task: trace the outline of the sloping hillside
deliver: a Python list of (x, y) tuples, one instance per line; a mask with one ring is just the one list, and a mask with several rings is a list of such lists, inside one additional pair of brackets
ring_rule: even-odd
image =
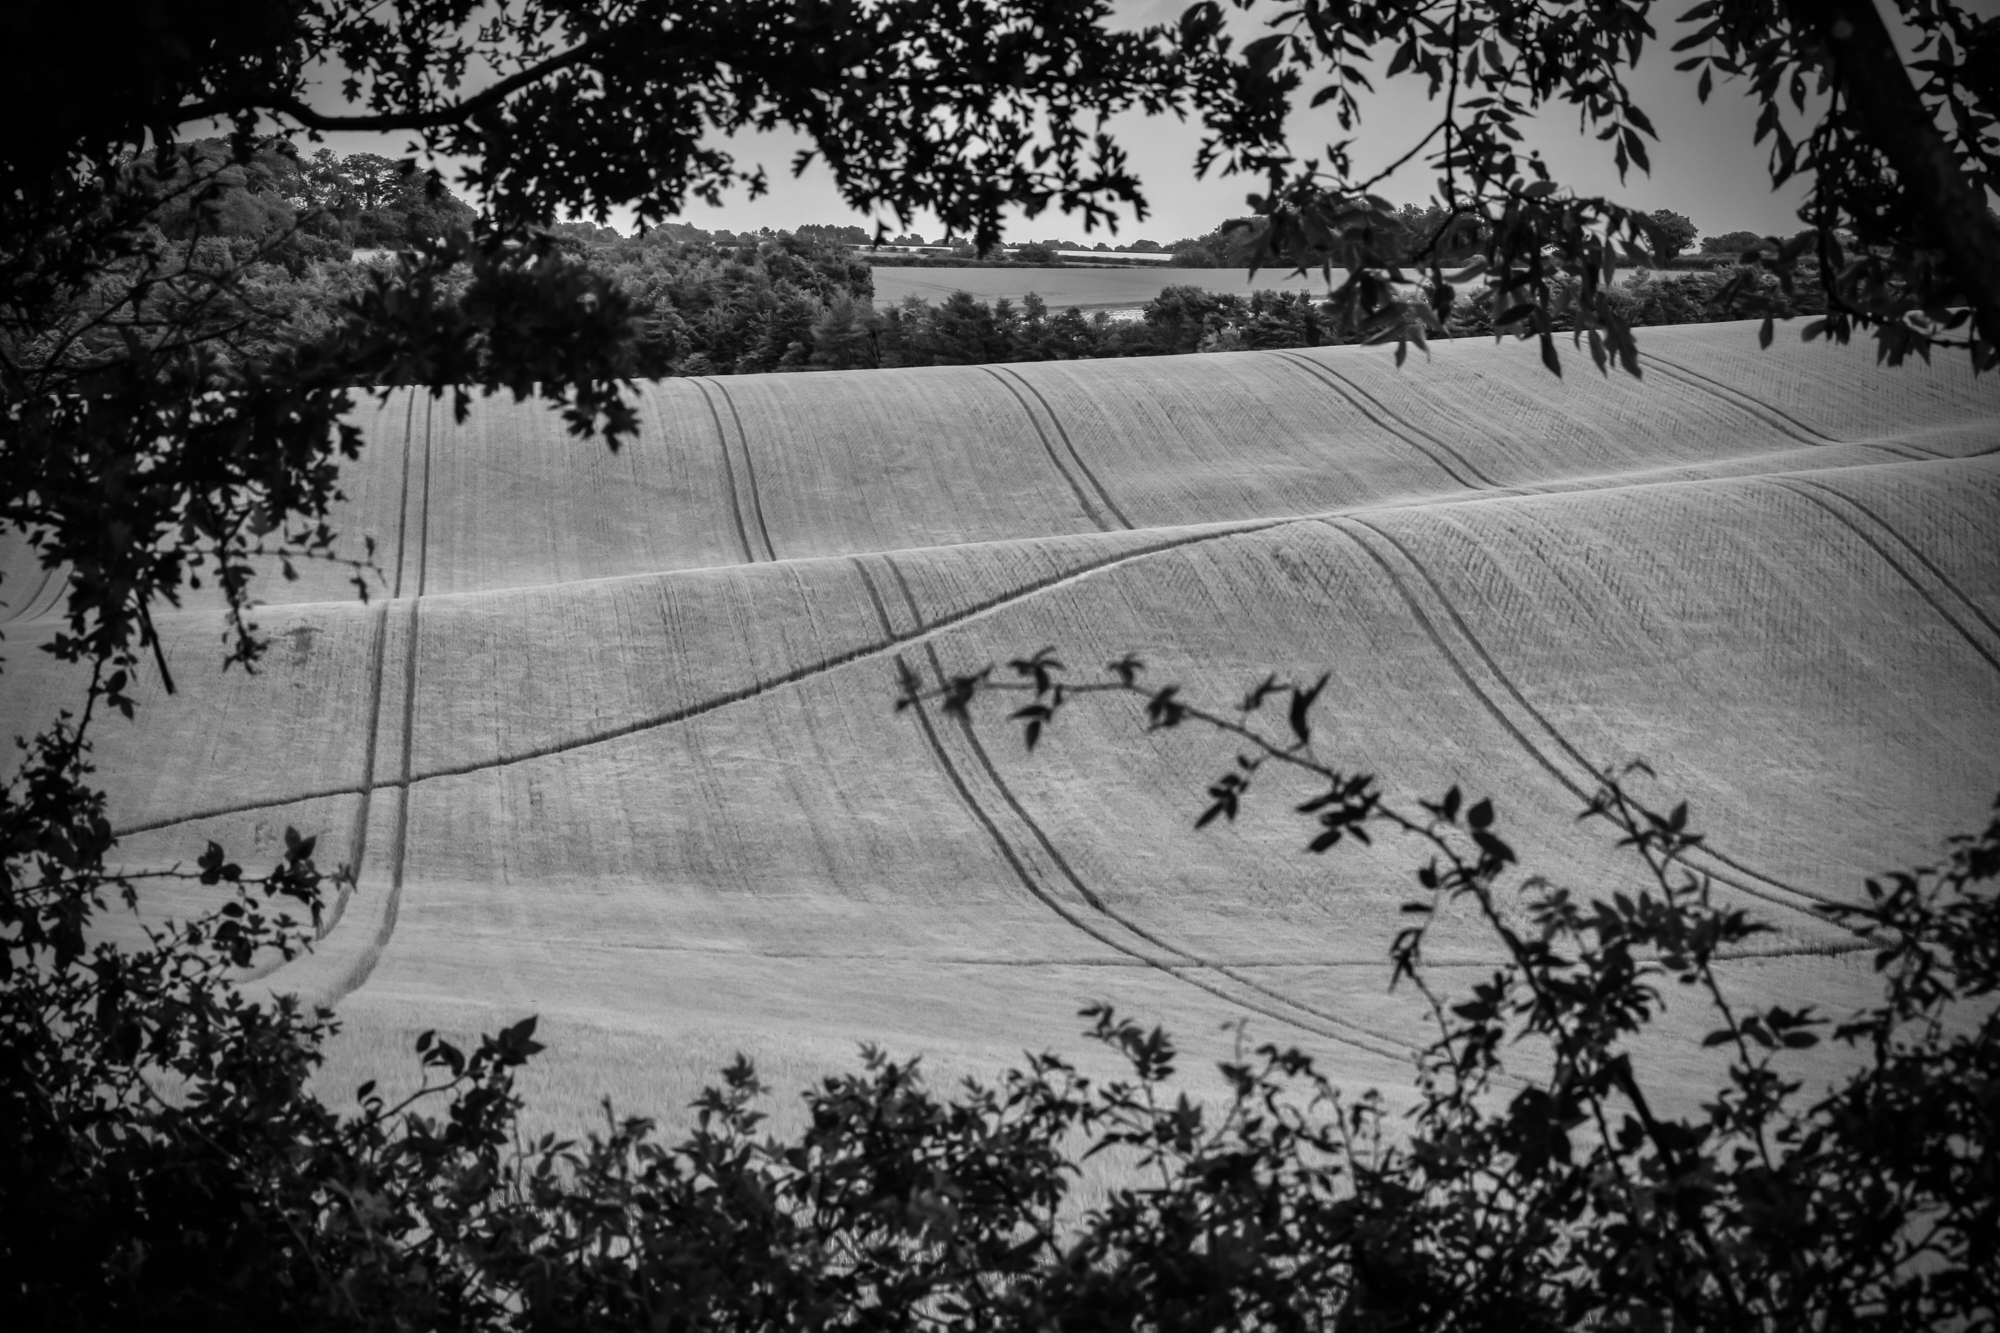
[[(1952, 364), (1881, 371), (1866, 351), (1783, 345), (1759, 355), (1747, 325), (1646, 331), (1644, 382), (1571, 368), (1558, 382), (1522, 347), (1453, 343), (1397, 372), (1386, 352), (1357, 349), (662, 382), (642, 386), (643, 436), (613, 455), (534, 409), (494, 399), (455, 424), (446, 405), (401, 392), (362, 412), (371, 447), (346, 477), (345, 532), (376, 536), (381, 577), (365, 606), (327, 565), (261, 588), (276, 648), (259, 676), (220, 671), (215, 611), (195, 604), (160, 621), (183, 691), (100, 733), (100, 765), (132, 860), (188, 859), (212, 836), (247, 860), (273, 857), (286, 824), (323, 833), (324, 861), (358, 863), (361, 880), (314, 957), (252, 982), (336, 1002), (348, 1029), (328, 1077), (351, 1085), (423, 1027), (480, 1028), (535, 1010), (555, 1036), (537, 1086), (547, 1115), (588, 1115), (598, 1094), (669, 1110), (739, 1047), (787, 1081), (877, 1041), (959, 1071), (1071, 1040), (1078, 1005), (1100, 997), (1175, 1026), (1205, 1055), (1226, 1049), (1225, 1020), (1327, 1052), (1352, 1079), (1397, 1083), (1423, 1025), (1382, 964), (1411, 866), (1395, 845), (1312, 858), (1277, 789), (1241, 824), (1193, 831), (1204, 788), (1233, 753), (1200, 733), (1144, 733), (1129, 708), (1077, 706), (1032, 759), (1006, 726), (891, 710), (898, 662), (932, 678), (1051, 644), (1082, 671), (1134, 650), (1158, 679), (1221, 702), (1260, 677), (1329, 674), (1324, 749), (1402, 793), (1490, 792), (1529, 863), (1588, 890), (1625, 874), (1598, 831), (1573, 821), (1593, 768), (1643, 755), (1712, 835), (1717, 883), (1780, 927), (1741, 982), (1843, 1009), (1870, 975), (1809, 910), (1975, 823), (2000, 784), (2000, 390)], [(5, 731), (38, 726), (73, 686), (35, 654), (62, 584), (7, 552)], [(1445, 926), (1440, 959), (1470, 969), (1491, 958), (1475, 930)], [(1662, 1045), (1662, 1073), (1694, 1056)]]

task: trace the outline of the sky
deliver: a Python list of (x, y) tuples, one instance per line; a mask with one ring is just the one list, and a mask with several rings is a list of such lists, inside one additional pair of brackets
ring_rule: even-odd
[[(1621, 185), (1608, 146), (1580, 133), (1574, 116), (1554, 110), (1529, 127), (1529, 142), (1542, 150), (1558, 180), (1582, 193), (1603, 194), (1649, 211), (1665, 207), (1690, 217), (1704, 236), (1747, 228), (1760, 234), (1785, 234), (1797, 229), (1796, 212), (1805, 194), (1802, 180), (1774, 192), (1766, 170), (1766, 149), (1751, 142), (1757, 109), (1740, 83), (1719, 82), (1705, 106), (1696, 97), (1694, 76), (1677, 72), (1671, 46), (1687, 29), (1669, 18), (1688, 7), (1670, 0), (1655, 7), (1662, 40), (1649, 44), (1627, 83), (1661, 135), (1650, 147), (1651, 174), (1633, 169)], [(1192, 163), (1200, 138), (1197, 125), (1134, 114), (1112, 122), (1111, 134), (1128, 149), (1151, 208), (1143, 220), (1126, 209), (1115, 236), (1093, 233), (1090, 241), (1150, 239), (1165, 244), (1208, 231), (1227, 218), (1248, 212), (1244, 196), (1258, 184), (1241, 177), (1196, 178)], [(712, 230), (786, 229), (809, 223), (901, 226), (893, 217), (856, 214), (839, 196), (826, 169), (817, 163), (796, 179), (788, 166), (804, 137), (776, 133), (741, 135), (730, 145), (741, 160), (767, 166), (771, 189), (754, 201), (740, 188), (715, 208), (693, 201), (681, 220)], [(1406, 76), (1390, 83), (1377, 79), (1378, 93), (1365, 101), (1355, 154), (1358, 170), (1385, 165), (1410, 147), (1435, 119), (1421, 80)], [(1048, 212), (1035, 219), (1010, 219), (1007, 239), (1085, 238), (1081, 219)], [(1175, 20), (1188, 0), (1114, 0), (1117, 22), (1134, 26)], [(1435, 193), (1435, 178), (1417, 162), (1379, 188), (1394, 203), (1424, 203)], [(368, 151), (401, 157), (406, 151), (402, 136), (339, 134), (326, 136), (336, 152)], [(1341, 135), (1329, 109), (1294, 115), (1295, 141), (1317, 147)], [(934, 218), (919, 216), (911, 225), (933, 240), (942, 232)], [(2000, 12), (2000, 0), (1974, 0), (1969, 9)], [(632, 217), (614, 213), (611, 225), (631, 232)]]
[[(1558, 179), (1582, 192), (1606, 194), (1646, 209), (1669, 208), (1689, 216), (1705, 235), (1740, 229), (1789, 234), (1805, 192), (1797, 184), (1778, 194), (1770, 187), (1763, 148), (1752, 144), (1756, 106), (1736, 88), (1718, 87), (1705, 107), (1696, 99), (1694, 77), (1673, 71), (1672, 36), (1646, 50), (1629, 84), (1662, 138), (1651, 150), (1652, 175), (1633, 170), (1621, 188), (1608, 146), (1577, 133), (1575, 117), (1553, 112), (1532, 129), (1531, 140), (1547, 156)], [(1248, 210), (1244, 198), (1259, 182), (1239, 177), (1196, 178), (1192, 164), (1200, 137), (1197, 125), (1132, 115), (1113, 122), (1112, 133), (1129, 150), (1152, 209), (1143, 221), (1126, 213), (1115, 239), (1151, 239), (1164, 244), (1204, 232)], [(802, 139), (766, 134), (737, 141), (740, 154), (767, 164), (773, 178), (770, 193), (754, 202), (740, 195), (716, 209), (694, 204), (685, 220), (713, 229), (778, 228), (809, 221), (851, 222), (870, 227), (873, 221), (847, 209), (820, 168), (794, 180), (785, 166)], [(1366, 101), (1355, 151), (1358, 169), (1385, 166), (1409, 148), (1436, 119), (1421, 80), (1405, 77), (1390, 83), (1377, 79), (1378, 95)], [(1394, 203), (1425, 203), (1437, 188), (1433, 175), (1415, 163), (1381, 188)], [(1082, 239), (1081, 221), (1046, 214), (1008, 226), (1009, 240), (1055, 236)], [(1119, 19), (1137, 25), (1176, 19), (1187, 0), (1116, 0)], [(1294, 115), (1295, 141), (1317, 146), (1341, 135), (1330, 109)], [(928, 236), (936, 232), (935, 220), (922, 219), (918, 227)], [(1687, 6), (1668, 2), (1662, 12), (1679, 12)]]

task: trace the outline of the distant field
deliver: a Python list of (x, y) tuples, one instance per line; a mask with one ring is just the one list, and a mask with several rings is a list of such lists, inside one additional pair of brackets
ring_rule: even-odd
[(1307, 290), (1322, 294), (1327, 286), (1317, 275), (1307, 280), (1276, 270), (1262, 271), (1252, 280), (1242, 268), (1207, 269), (1162, 267), (1154, 268), (956, 268), (878, 267), (873, 270), (876, 303), (880, 305), (896, 304), (911, 294), (935, 302), (961, 290), (986, 300), (1004, 296), (1017, 300), (1034, 291), (1055, 310), (1078, 306), (1086, 310), (1128, 308), (1143, 305), (1169, 285), (1195, 285), (1214, 292), (1245, 295), (1260, 289)]
[[(739, 1048), (787, 1087), (849, 1061), (859, 1041), (922, 1052), (941, 1075), (990, 1070), (1027, 1048), (1077, 1051), (1075, 1009), (1102, 998), (1184, 1035), (1199, 1065), (1229, 1050), (1225, 1021), (1318, 1051), (1345, 1082), (1402, 1085), (1426, 1022), (1381, 961), (1412, 879), (1405, 847), (1304, 856), (1288, 788), (1261, 792), (1243, 822), (1193, 831), (1203, 792), (1234, 751), (1192, 731), (1146, 733), (1128, 708), (1077, 706), (1033, 758), (1003, 724), (891, 711), (898, 663), (933, 679), (1050, 644), (1085, 673), (1129, 649), (1196, 695), (1225, 701), (1265, 674), (1329, 676), (1326, 751), (1408, 796), (1459, 784), (1497, 797), (1505, 830), (1529, 864), (1589, 893), (1630, 884), (1630, 870), (1576, 814), (1591, 768), (1645, 756), (1713, 839), (1718, 892), (1779, 927), (1731, 976), (1744, 991), (1845, 1010), (1865, 997), (1872, 974), (1810, 910), (1980, 821), (2000, 778), (2000, 388), (1951, 360), (1887, 372), (1862, 348), (1755, 347), (1754, 324), (1644, 330), (1645, 378), (1546, 375), (1530, 347), (1454, 342), (1398, 371), (1379, 348), (671, 381), (641, 385), (642, 435), (617, 454), (569, 438), (544, 411), (489, 399), (465, 421), (404, 392), (358, 415), (370, 446), (345, 475), (344, 532), (376, 537), (383, 581), (365, 607), (322, 565), (264, 587), (272, 660), (257, 677), (223, 671), (212, 606), (159, 618), (182, 692), (144, 694), (137, 725), (107, 724), (97, 756), (131, 858), (189, 860), (214, 836), (247, 865), (275, 859), (287, 823), (322, 834), (325, 863), (358, 863), (361, 883), (316, 954), (253, 983), (334, 1003), (346, 1027), (325, 1077), (335, 1089), (408, 1071), (407, 1042), (428, 1025), (465, 1033), (540, 1012), (552, 1049), (529, 1079), (536, 1125), (589, 1123), (599, 1094), (670, 1116)], [(0, 549), (7, 659), (0, 732), (40, 726), (75, 686), (39, 653), (61, 584)], [(1700, 1020), (1674, 1016), (1646, 1060), (1665, 1101), (1698, 1085)], [(1479, 930), (1447, 922), (1436, 958), (1469, 976), (1494, 958)], [(996, 270), (900, 270), (940, 282), (1024, 276)], [(1098, 285), (1199, 273), (1051, 273)]]

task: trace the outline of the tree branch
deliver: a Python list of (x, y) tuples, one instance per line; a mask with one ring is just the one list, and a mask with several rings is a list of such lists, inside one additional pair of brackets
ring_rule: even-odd
[[(382, 113), (367, 115), (330, 115), (316, 110), (296, 97), (273, 98), (264, 109), (291, 118), (305, 128), (321, 131), (380, 131), (436, 129), (463, 122), (504, 102), (508, 97), (554, 73), (580, 63), (609, 44), (619, 30), (607, 29), (565, 52), (516, 73), (467, 98), (433, 110)], [(257, 109), (234, 101), (213, 97), (178, 108), (173, 114), (175, 125)]]
[(1852, 107), (1857, 134), (1887, 158), (1921, 212), (1931, 217), (1937, 245), (1948, 257), (1978, 315), (1984, 342), (2000, 341), (2000, 228), (1989, 215), (1984, 196), (1965, 176), (1955, 155), (1915, 88), (1873, 0), (1784, 0), (1784, 9), (1796, 28), (1817, 38), (1827, 52), (1837, 83)]

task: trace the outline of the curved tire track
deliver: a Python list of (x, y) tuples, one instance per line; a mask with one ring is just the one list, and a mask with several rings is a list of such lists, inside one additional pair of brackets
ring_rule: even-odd
[[(1111, 920), (1173, 957), (1159, 959), (1121, 941), (1049, 892), (969, 786), (931, 720), (929, 706), (921, 701), (911, 706), (928, 749), (963, 804), (987, 834), (996, 850), (1028, 893), (1073, 928), (1122, 955), (1200, 989), (1236, 1007), (1246, 1009), (1298, 1029), (1390, 1059), (1401, 1060), (1412, 1058), (1416, 1049), (1385, 1039), (1335, 1020), (1288, 1015), (1264, 1003), (1233, 995), (1198, 974), (1213, 969), (1240, 981), (1224, 967), (1208, 963), (1137, 928), (1111, 912), (1085, 888), (1003, 784), (994, 781), (1011, 808), (1035, 832), (1044, 849), (1089, 902)], [(909, 671), (907, 659), (897, 654), (899, 670)], [(1267, 988), (1251, 981), (1252, 988), (1271, 995)], [(872, 582), (866, 570), (856, 563), (864, 580)], [(1280, 1003), (1299, 1009), (1295, 1002), (1280, 998)], [(878, 608), (882, 605), (878, 591), (872, 597)], [(941, 671), (933, 653), (932, 668)]]
[[(1358, 1039), (1365, 1038), (1392, 1046), (1404, 1056), (1415, 1056), (1418, 1048), (1352, 1022), (1232, 971), (1229, 965), (1198, 956), (1116, 911), (1083, 881), (1035, 818), (1026, 810), (993, 763), (969, 718), (961, 713), (958, 719), (966, 743), (991, 785), (1077, 894), (1093, 911), (1156, 948), (1182, 959), (1189, 966), (1214, 971), (1270, 999), (1349, 1033), (1347, 1038), (1328, 1031), (1317, 1034), (1383, 1053)], [(885, 556), (884, 561), (897, 583), (913, 622), (921, 631), (927, 624), (909, 583), (894, 560)], [(865, 567), (856, 564), (887, 633), (894, 631)], [(935, 678), (941, 686), (948, 681), (932, 639), (922, 641)]]
[(1660, 356), (1655, 352), (1641, 350), (1641, 363), (1650, 362), (1667, 372), (1667, 378), (1676, 380), (1758, 418), (1790, 438), (1812, 446), (1821, 446), (1843, 442), (1794, 417), (1776, 406), (1683, 364)]
[[(889, 653), (927, 635), (987, 616), (1012, 604), (1132, 562), (1184, 547), (1314, 521), (1312, 515), (1250, 522), (1226, 528), (1180, 536), (1150, 546), (1126, 550), (1015, 587), (953, 613), (921, 629), (880, 642), (857, 646), (761, 681), (664, 712), (593, 732), (487, 758), (448, 765), (410, 775), (412, 784), (499, 768), (605, 743), (647, 731), (671, 726), (791, 685), (860, 660)], [(347, 784), (274, 798), (243, 802), (145, 821), (115, 830), (116, 836), (148, 832), (178, 824), (274, 808), (332, 796), (358, 794), (359, 784)]]
[(1836, 519), (1869, 546), (1945, 620), (1991, 667), (2000, 672), (2000, 657), (1993, 648), (1981, 643), (1971, 630), (1946, 608), (1936, 595), (1863, 527), (1822, 496), (1831, 496), (1851, 506), (1906, 551), (1934, 577), (1946, 592), (1957, 598), (1998, 641), (2000, 630), (1977, 603), (1892, 525), (1861, 502), (1843, 492), (1808, 478), (1798, 477), (1772, 477), (1773, 483), (1802, 497)]
[[(17, 609), (0, 619), (0, 626), (31, 621), (46, 613), (47, 608), (40, 605), (42, 598), (49, 590), (52, 582), (58, 582), (56, 576), (58, 568), (62, 570), (61, 585), (66, 587), (69, 575), (68, 565), (42, 566), (42, 579), (36, 586), (34, 591), (26, 596)], [(59, 589), (57, 596), (49, 599), (51, 605), (59, 598)]]
[(400, 735), (400, 775), (396, 785), (396, 828), (391, 853), (389, 884), (382, 918), (375, 934), (343, 977), (336, 982), (321, 1003), (332, 1005), (366, 984), (395, 932), (404, 882), (408, 840), (414, 718), (420, 637), (420, 609), (427, 582), (428, 521), (431, 495), (433, 404), (427, 404), (416, 561), (415, 589), (411, 601), (404, 666), (402, 712)]
[(726, 432), (712, 395), (704, 380), (696, 378), (691, 381), (700, 393), (714, 423), (725, 472), (725, 479), (728, 491), (731, 516), (744, 556), (744, 563), (756, 563), (758, 558), (752, 547), (744, 517)]
[[(708, 381), (727, 405), (736, 431), (738, 447), (743, 462), (745, 483), (756, 528), (768, 560), (775, 561), (779, 559), (769, 536), (746, 432), (738, 409), (732, 397), (720, 380)], [(723, 446), (726, 467), (728, 460), (728, 445), (724, 437)], [(731, 481), (732, 498), (735, 493), (733, 475)], [(716, 419), (719, 432), (721, 425), (719, 413)]]
[[(1326, 525), (1360, 546), (1387, 576), (1439, 652), (1479, 702), (1528, 755), (1581, 801), (1588, 801), (1593, 793), (1569, 774), (1522, 730), (1485, 688), (1481, 687), (1395, 568), (1367, 542), (1340, 525), (1341, 520), (1328, 519)], [(1532, 704), (1491, 656), (1435, 580), (1404, 543), (1382, 529), (1355, 517), (1344, 521), (1372, 533), (1395, 549), (1426, 583), (1455, 628), (1497, 682), (1572, 761), (1594, 778), (1595, 770), (1570, 741)], [(1736, 872), (1709, 871), (1713, 877), (1747, 894), (1824, 922), (1811, 906), (1802, 906), (1797, 899), (1819, 904), (1834, 904), (1838, 899), (1786, 883), (1709, 848), (1701, 848), (1701, 855)], [(1769, 888), (1743, 882), (1737, 875), (1760, 881)], [(1774, 889), (1792, 897), (1778, 897)]]
[[(1129, 549), (1018, 585), (950, 614), (921, 629), (839, 652), (770, 678), (673, 709), (589, 733), (498, 755), (411, 774), (412, 784), (508, 766), (605, 743), (647, 731), (672, 726), (862, 660), (896, 650), (933, 633), (987, 616), (1012, 604), (1125, 565), (1183, 547), (1308, 523), (1330, 523), (1341, 518), (1359, 522), (1357, 515), (1374, 510), (1409, 507), (1400, 503), (1253, 521), (1176, 537), (1148, 546)], [(283, 807), (312, 800), (360, 793), (361, 784), (345, 784), (260, 800), (241, 802), (143, 821), (116, 829), (116, 836), (127, 836), (196, 821)]]
[(1134, 530), (1134, 525), (1118, 506), (1101, 480), (1082, 458), (1054, 410), (1037, 387), (1012, 367), (982, 366), (984, 370), (1007, 388), (1020, 403), (1033, 425), (1051, 461), (1069, 484), (1088, 516), (1103, 529), (1110, 530), (1097, 505), (1093, 505), (1069, 469), (1058, 457), (1033, 409), (1022, 395), (1022, 388), (1033, 396), (1055, 430), (1070, 458), (1095, 492), (1102, 507), (1126, 530)]
[[(1470, 489), (1494, 489), (1500, 486), (1449, 444), (1398, 415), (1350, 379), (1323, 363), (1290, 351), (1278, 351), (1277, 356), (1326, 384), (1374, 425), (1419, 451), (1461, 486)], [(1478, 480), (1470, 482), (1435, 452), (1433, 446)], [(1363, 399), (1376, 410), (1363, 405)], [(1430, 444), (1420, 443), (1419, 436)]]
[[(367, 709), (367, 731), (362, 780), (358, 787), (310, 796), (302, 799), (318, 799), (325, 795), (356, 794), (359, 798), (349, 835), (347, 860), (349, 879), (341, 887), (330, 912), (315, 933), (315, 944), (325, 940), (342, 921), (363, 871), (375, 770), (385, 661), (388, 608), (400, 592), (403, 575), (407, 526), (413, 418), (416, 390), (411, 390), (406, 416), (398, 510), (395, 568), (391, 598), (380, 605), (374, 618), (370, 656), (370, 682)], [(244, 969), (233, 978), (239, 983), (260, 980), (280, 970), (288, 960), (280, 958)], [(130, 832), (167, 827), (181, 820), (157, 821)], [(261, 808), (274, 808), (295, 801), (270, 802)], [(194, 817), (200, 818), (240, 812), (229, 810)]]
[[(363, 775), (357, 812), (350, 840), (351, 879), (338, 896), (334, 913), (319, 935), (322, 940), (340, 922), (365, 864), (368, 825), (375, 777), (385, 663), (388, 608), (387, 602), (378, 611), (371, 653), (369, 705)], [(398, 509), (397, 554), (393, 596), (400, 597), (405, 568), (415, 393), (413, 388), (407, 413)], [(430, 409), (427, 405), (425, 502), (428, 506), (428, 458)]]
[(1849, 441), (1830, 436), (1771, 403), (1683, 364), (1642, 350), (1641, 358), (1666, 371), (1668, 377), (1738, 408), (1774, 427), (1790, 438), (1815, 448), (1838, 444), (1850, 444), (1882, 450), (1913, 461), (1928, 461), (1952, 457), (1904, 440), (1879, 438)]

